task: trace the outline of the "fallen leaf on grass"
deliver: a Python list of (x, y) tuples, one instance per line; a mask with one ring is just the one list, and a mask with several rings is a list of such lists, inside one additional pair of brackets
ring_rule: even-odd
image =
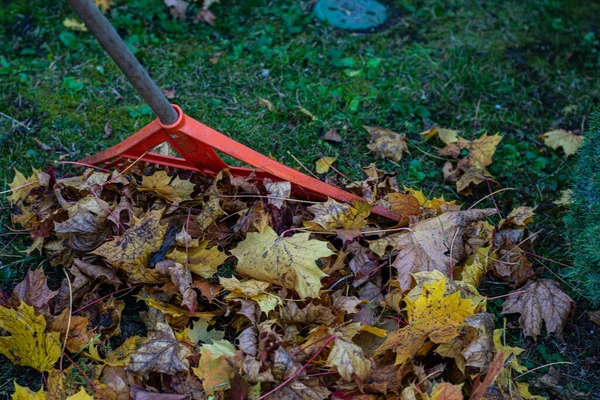
[(289, 237), (279, 237), (272, 228), (267, 227), (263, 233), (248, 233), (245, 240), (230, 252), (238, 259), (237, 272), (241, 275), (283, 286), (297, 292), (301, 298), (312, 297), (317, 297), (321, 284), (320, 279), (326, 275), (319, 268), (316, 263), (317, 259), (335, 254), (328, 247), (326, 242), (309, 239), (311, 233), (299, 233)]
[[(273, 105), (269, 100), (258, 97), (258, 104), (265, 107), (270, 111), (274, 110), (273, 109)], [(217, 63), (212, 63), (215, 64)]]
[(561, 129), (553, 130), (543, 134), (541, 137), (545, 144), (553, 149), (558, 149), (556, 148), (562, 147), (567, 157), (576, 153), (580, 146), (583, 142), (585, 138), (581, 135), (575, 135), (572, 131), (568, 131)]
[(421, 133), (420, 132), (420, 136), (428, 139), (437, 135), (441, 141), (447, 145), (453, 143), (457, 142), (459, 137), (458, 135), (459, 131), (455, 130), (440, 128), (436, 127), (432, 127), (432, 128)]
[(186, 13), (189, 3), (185, 1), (179, 0), (164, 0), (165, 6), (169, 7), (169, 11), (172, 17), (184, 21), (186, 18)]
[(332, 164), (336, 161), (337, 157), (323, 157), (319, 159), (315, 162), (316, 172), (319, 174), (323, 174), (328, 172)]
[(539, 280), (541, 281), (531, 282), (518, 291), (524, 291), (524, 293), (511, 294), (504, 303), (502, 313), (504, 314), (517, 313), (522, 314), (519, 318), (519, 323), (523, 330), (525, 336), (530, 336), (536, 339), (540, 335), (542, 327), (542, 320), (546, 325), (547, 333), (554, 333), (561, 337), (564, 326), (574, 309), (575, 303), (555, 282), (548, 280)]
[(194, 16), (193, 21), (195, 23), (202, 21), (212, 26), (214, 26), (216, 21), (216, 16), (210, 11), (206, 9), (200, 9), (196, 15)]
[(367, 126), (363, 126), (371, 136), (371, 143), (366, 146), (380, 158), (388, 158), (393, 161), (398, 162), (400, 161), (403, 152), (408, 152), (405, 136), (384, 128)]
[(336, 129), (332, 128), (323, 134), (321, 137), (323, 140), (334, 143), (341, 143), (342, 141), (342, 137), (338, 134)]
[(46, 400), (46, 394), (42, 386), (37, 392), (32, 391), (27, 387), (23, 387), (18, 385), (15, 380), (14, 385), (14, 392), (11, 396), (12, 400)]
[(46, 321), (42, 315), (35, 315), (34, 308), (22, 302), (17, 309), (8, 308), (0, 306), (0, 328), (10, 335), (0, 337), (0, 353), (7, 357), (13, 364), (26, 366), (34, 368), (41, 372), (50, 371), (61, 355), (61, 344), (59, 332), (46, 332)]
[(110, 7), (114, 5), (114, 1), (112, 0), (94, 0), (94, 2), (102, 12), (106, 12)]
[(446, 279), (442, 279), (431, 285), (424, 285), (421, 295), (415, 302), (406, 296), (405, 300), (407, 307), (407, 321), (408, 325), (390, 333), (382, 346), (377, 350), (376, 354), (382, 354), (389, 350), (396, 350), (396, 365), (400, 364), (410, 359), (416, 354), (428, 338), (435, 343), (444, 343), (458, 336), (458, 329), (464, 326), (466, 319), (474, 314), (475, 307), (471, 300), (463, 300), (458, 291), (449, 296), (444, 297)]
[(71, 30), (84, 32), (88, 30), (87, 29), (84, 23), (72, 18), (65, 18), (62, 23), (66, 28)]

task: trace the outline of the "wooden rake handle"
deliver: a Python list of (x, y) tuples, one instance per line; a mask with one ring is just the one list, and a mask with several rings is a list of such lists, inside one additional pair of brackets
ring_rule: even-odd
[(68, 3), (83, 21), (88, 29), (98, 41), (124, 74), (139, 94), (145, 101), (163, 124), (172, 124), (178, 119), (178, 114), (144, 68), (130, 50), (111, 24), (92, 0), (67, 0)]

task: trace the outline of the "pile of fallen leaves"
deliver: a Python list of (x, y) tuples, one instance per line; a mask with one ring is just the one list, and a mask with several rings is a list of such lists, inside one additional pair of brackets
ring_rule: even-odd
[[(525, 335), (537, 338), (545, 321), (546, 331), (560, 335), (575, 303), (552, 281), (538, 279), (529, 257), (534, 242), (527, 227), (534, 215), (530, 207), (519, 207), (501, 219), (495, 209), (465, 209), (442, 198), (427, 199), (420, 191), (401, 187), (393, 175), (368, 166), (363, 181), (342, 183), (350, 191), (366, 200), (348, 204), (308, 201), (290, 183), (232, 177), (226, 169), (212, 179), (189, 172), (168, 171), (132, 164), (119, 171), (88, 170), (81, 176), (57, 178), (52, 168), (25, 176), (17, 171), (9, 198), (15, 222), (28, 230), (34, 242), (26, 252), (41, 252), (53, 267), (30, 271), (9, 296), (2, 296), (0, 351), (13, 363), (41, 371), (44, 383), (37, 393), (16, 384), (15, 398), (166, 399), (199, 398), (268, 399), (457, 399), (536, 398), (517, 377), (527, 369), (518, 362), (522, 349), (506, 346), (506, 331), (494, 326), (494, 316), (486, 312), (488, 299), (477, 291), (483, 279), (508, 285), (514, 290), (504, 298), (504, 314), (520, 314), (518, 321)], [(400, 223), (370, 213), (375, 204), (400, 214)], [(468, 159), (457, 166), (463, 177), (477, 165), (476, 151), (471, 151)], [(46, 274), (63, 277), (50, 289)]]

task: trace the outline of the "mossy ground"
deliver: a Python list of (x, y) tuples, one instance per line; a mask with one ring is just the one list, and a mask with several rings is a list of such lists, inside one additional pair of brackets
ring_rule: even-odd
[[(161, 0), (119, 0), (107, 15), (162, 89), (175, 89), (175, 102), (200, 121), (265, 154), (270, 154), (288, 165), (297, 166), (291, 154), (310, 167), (319, 156), (339, 156), (335, 166), (353, 178), (360, 177), (361, 167), (374, 161), (365, 146), (369, 139), (361, 125), (383, 126), (408, 135), (424, 152), (435, 153), (434, 142), (422, 143), (417, 134), (431, 122), (471, 135), (477, 118), (477, 135), (485, 131), (504, 135), (490, 170), (503, 187), (515, 188), (494, 197), (504, 213), (517, 205), (537, 206), (538, 251), (545, 256), (568, 263), (561, 220), (564, 210), (552, 204), (560, 190), (570, 188), (572, 160), (542, 145), (538, 136), (552, 127), (579, 130), (600, 96), (598, 26), (599, 4), (570, 1), (451, 1), (389, 1), (393, 16), (385, 28), (369, 34), (336, 31), (312, 19), (308, 2), (251, 0), (239, 1), (224, 0), (212, 9), (218, 18), (216, 27), (171, 19)], [(18, 1), (0, 4), (0, 115), (0, 179), (6, 189), (13, 176), (13, 168), (24, 170), (49, 164), (58, 159), (76, 160), (117, 143), (154, 118), (89, 33), (68, 31), (61, 23), (65, 17), (75, 17), (64, 2)], [(580, 312), (563, 339), (551, 338), (539, 345), (515, 336), (515, 344), (528, 348), (524, 361), (530, 368), (565, 359), (574, 365), (556, 365), (565, 377), (562, 383), (587, 393), (598, 389), (598, 370), (586, 362), (600, 350), (591, 324)], [(467, 199), (456, 194), (453, 185), (443, 184), (442, 162), (411, 146), (411, 153), (398, 162), (377, 161), (381, 168), (398, 173), (400, 183), (468, 204), (490, 193), (486, 186)], [(28, 268), (36, 268), (42, 259), (22, 256), (18, 251), (28, 247), (28, 238), (19, 236), (9, 245), (14, 236), (7, 203), (3, 199), (1, 277), (3, 287), (10, 289)], [(0, 389), (9, 393), (17, 372), (3, 362)], [(345, 140), (339, 145), (324, 142), (319, 135), (335, 127)], [(101, 139), (107, 120), (115, 130), (109, 139)], [(257, 103), (261, 97), (274, 105), (272, 112)], [(561, 273), (560, 266), (548, 263), (548, 274)], [(578, 288), (564, 286), (575, 297)], [(45, 151), (34, 139), (52, 148)], [(220, 53), (217, 64), (211, 62)]]

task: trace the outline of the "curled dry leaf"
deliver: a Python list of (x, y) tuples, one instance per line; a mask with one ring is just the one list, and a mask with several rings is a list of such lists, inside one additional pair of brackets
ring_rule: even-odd
[(380, 158), (387, 158), (395, 162), (399, 162), (404, 152), (408, 152), (405, 136), (387, 129), (368, 126), (362, 126), (370, 134), (371, 142), (366, 146)]
[(58, 293), (58, 291), (51, 291), (47, 285), (47, 279), (42, 268), (32, 271), (28, 271), (25, 279), (18, 284), (14, 289), (8, 302), (8, 305), (17, 309), (22, 302), (33, 307), (36, 312), (46, 316), (50, 315), (50, 302)]
[(566, 156), (569, 156), (575, 154), (583, 142), (585, 138), (581, 135), (577, 135), (571, 131), (567, 131), (562, 129), (557, 129), (559, 130), (554, 130), (544, 133), (541, 137), (545, 144), (553, 149), (558, 149), (556, 148), (562, 147), (564, 151)]
[(525, 293), (519, 293), (509, 296), (504, 303), (502, 313), (504, 314), (517, 313), (522, 314), (519, 318), (519, 323), (523, 330), (525, 335), (533, 337), (535, 339), (540, 335), (542, 327), (542, 321), (545, 322), (548, 333), (554, 333), (561, 337), (565, 323), (574, 310), (575, 303), (555, 282), (548, 280), (539, 280), (541, 281), (531, 282), (521, 289)]
[(241, 275), (283, 286), (297, 292), (301, 298), (312, 297), (317, 297), (321, 284), (320, 279), (326, 275), (319, 268), (316, 263), (317, 259), (335, 254), (328, 247), (326, 242), (309, 239), (310, 233), (301, 233), (288, 237), (280, 237), (268, 226), (263, 233), (248, 233), (246, 239), (230, 252), (238, 259), (237, 272)]
[(323, 134), (321, 137), (323, 140), (334, 143), (341, 143), (342, 141), (342, 137), (338, 134), (336, 129), (332, 128)]
[(265, 178), (263, 182), (265, 187), (268, 191), (269, 195), (268, 203), (273, 205), (278, 208), (284, 207), (285, 199), (289, 199), (291, 192), (291, 186), (290, 182), (285, 181), (277, 182), (273, 182), (271, 179)]
[(195, 312), (197, 304), (197, 298), (190, 271), (183, 265), (170, 260), (165, 260), (156, 264), (156, 269), (165, 275), (169, 276), (171, 280), (175, 285), (179, 291), (182, 297), (181, 305), (186, 307), (193, 313)]

